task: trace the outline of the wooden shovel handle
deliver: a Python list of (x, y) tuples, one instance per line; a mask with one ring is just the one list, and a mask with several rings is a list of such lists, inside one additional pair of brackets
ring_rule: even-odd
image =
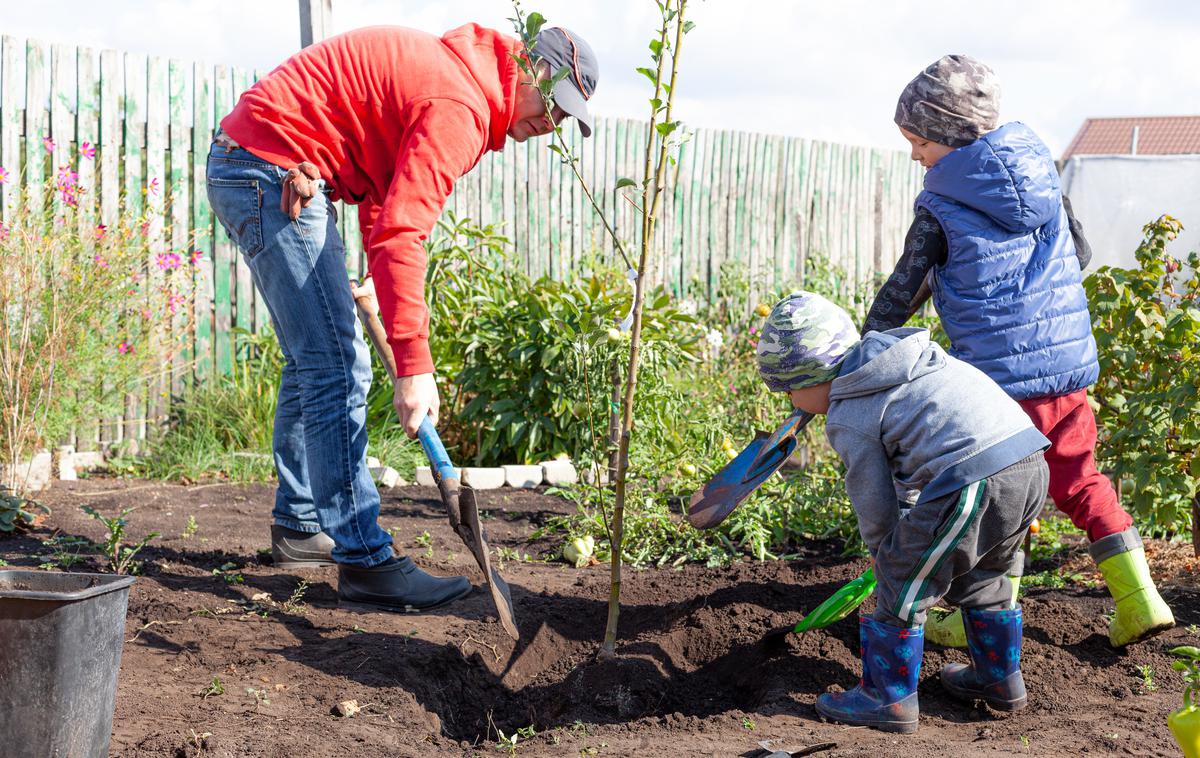
[(397, 369), (394, 356), (387, 341), (386, 331), (378, 317), (368, 306), (371, 299), (368, 295), (355, 299), (361, 321), (368, 338), (381, 360), (390, 379), (395, 383), (397, 379)]

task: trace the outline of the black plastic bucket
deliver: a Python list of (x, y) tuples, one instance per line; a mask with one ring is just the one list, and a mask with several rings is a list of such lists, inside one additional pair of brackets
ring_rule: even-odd
[(15, 570), (0, 570), (0, 754), (7, 756), (42, 756), (91, 758), (108, 754), (129, 590), (135, 577), (111, 575)]

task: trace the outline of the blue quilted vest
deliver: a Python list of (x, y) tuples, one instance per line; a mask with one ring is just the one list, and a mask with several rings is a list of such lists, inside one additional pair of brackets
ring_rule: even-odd
[(1027, 126), (1014, 121), (943, 157), (927, 174), (916, 205), (932, 212), (948, 237), (947, 264), (935, 268), (932, 284), (934, 303), (955, 356), (981, 369), (1017, 400), (1068, 394), (1093, 384), (1098, 376), (1097, 353), (1081, 273), (1061, 197), (1059, 177), (1047, 147)]

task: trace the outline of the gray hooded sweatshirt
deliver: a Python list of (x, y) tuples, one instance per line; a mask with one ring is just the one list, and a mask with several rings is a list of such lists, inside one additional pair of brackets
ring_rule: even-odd
[(1049, 441), (1035, 428), (1021, 407), (981, 371), (946, 354), (924, 329), (900, 328), (881, 332), (869, 332), (847, 356), (836, 379), (832, 382), (826, 428), (830, 443), (847, 465), (846, 489), (858, 516), (862, 535), (871, 552), (896, 525), (902, 505), (896, 488), (920, 492), (915, 507), (984, 479), (1049, 446)]

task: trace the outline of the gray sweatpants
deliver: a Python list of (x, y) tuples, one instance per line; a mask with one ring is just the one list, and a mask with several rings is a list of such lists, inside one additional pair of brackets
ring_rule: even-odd
[(1044, 505), (1050, 476), (1042, 452), (1035, 453), (984, 480), (947, 495), (915, 506), (899, 519), (895, 528), (880, 543), (875, 554), (876, 602), (875, 619), (901, 628), (924, 624), (927, 610), (943, 598), (961, 607), (994, 610), (1006, 608), (1011, 604), (1012, 586), (1008, 576), (1021, 576), (1023, 565), (1022, 543), (1027, 530)]

